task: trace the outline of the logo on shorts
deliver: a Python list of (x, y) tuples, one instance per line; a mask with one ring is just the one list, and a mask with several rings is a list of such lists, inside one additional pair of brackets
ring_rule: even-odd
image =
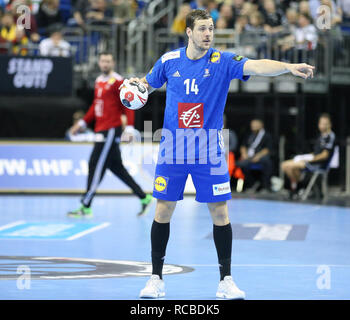
[(154, 187), (156, 191), (162, 193), (166, 193), (167, 191), (168, 182), (169, 178), (161, 176), (156, 177), (156, 178), (154, 182)]
[(230, 185), (230, 183), (228, 182), (227, 182), (220, 184), (216, 184), (212, 186), (213, 188), (213, 194), (214, 196), (226, 194), (231, 192)]
[(178, 103), (178, 114), (179, 128), (202, 128), (203, 126), (203, 108), (204, 104), (202, 103)]

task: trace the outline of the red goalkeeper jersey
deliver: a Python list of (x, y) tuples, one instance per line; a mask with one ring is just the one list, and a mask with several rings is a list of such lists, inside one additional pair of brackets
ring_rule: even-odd
[(130, 110), (123, 106), (120, 100), (119, 93), (120, 92), (119, 87), (124, 82), (122, 76), (114, 72), (110, 75), (100, 75), (95, 82), (94, 99), (92, 104), (83, 119), (88, 124), (95, 121), (94, 131), (96, 132), (105, 131), (111, 128), (117, 127), (121, 125), (121, 115), (125, 114), (127, 118), (127, 125), (134, 125), (134, 111)]

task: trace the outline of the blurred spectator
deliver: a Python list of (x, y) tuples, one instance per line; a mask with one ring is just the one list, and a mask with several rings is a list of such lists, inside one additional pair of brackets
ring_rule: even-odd
[(336, 137), (332, 129), (332, 122), (329, 114), (324, 113), (319, 116), (318, 124), (319, 136), (315, 143), (313, 153), (298, 155), (291, 159), (282, 162), (281, 167), (284, 173), (286, 174), (290, 181), (290, 198), (294, 198), (298, 192), (298, 184), (304, 178), (302, 174), (304, 170), (309, 171), (313, 171), (316, 169), (326, 169), (332, 157), (334, 150)]
[(316, 49), (318, 37), (316, 28), (312, 23), (312, 17), (305, 13), (300, 13), (298, 19), (298, 26), (295, 30), (295, 36), (296, 48), (299, 50), (312, 50)]
[(69, 26), (70, 25), (76, 26), (75, 25), (79, 26), (84, 29), (85, 29), (86, 21), (85, 22), (86, 17), (86, 13), (90, 10), (91, 6), (91, 1), (87, 0), (77, 0), (75, 6), (73, 6), (73, 20), (68, 22)]
[(171, 27), (171, 33), (176, 36), (177, 36), (178, 40), (178, 42), (177, 46), (181, 47), (185, 45), (185, 36), (186, 22), (186, 18), (187, 14), (191, 11), (191, 6), (187, 3), (183, 3), (180, 7)]
[(233, 14), (234, 20), (235, 20), (244, 13), (242, 13), (242, 12), (245, 1), (243, 0), (233, 0), (229, 2), (233, 4)]
[(293, 8), (289, 8), (286, 13), (286, 20), (283, 26), (284, 26), (283, 35), (280, 39), (277, 40), (277, 44), (279, 48), (280, 54), (282, 60), (285, 61), (291, 62), (291, 61), (293, 54), (292, 49), (294, 48), (295, 44), (295, 33), (298, 26), (298, 12)]
[(207, 8), (208, 1), (206, 0), (192, 0), (191, 2), (190, 0), (190, 5), (191, 9), (201, 9), (206, 10)]
[(222, 34), (219, 30), (224, 30), (228, 28), (227, 22), (225, 18), (220, 16), (217, 21), (216, 24), (216, 30), (218, 30), (218, 31), (215, 36), (216, 46), (219, 50), (226, 50), (227, 48), (227, 43), (229, 37), (230, 39), (230, 35), (226, 33)]
[(280, 32), (283, 29), (282, 24), (283, 12), (282, 12), (278, 9), (276, 7), (274, 0), (264, 0), (262, 12), (264, 16), (264, 19), (265, 23), (264, 28), (266, 32), (272, 34)]
[(308, 1), (302, 0), (304, 1), (300, 1), (299, 6), (299, 13), (304, 13), (311, 16), (310, 5), (309, 6), (309, 1)]
[[(29, 23), (30, 23), (29, 28), (25, 28), (25, 32), (27, 37), (33, 42), (39, 42), (40, 38), (40, 35), (38, 34), (37, 25), (36, 19), (32, 12), (32, 4), (31, 0), (16, 0), (11, 2), (10, 8), (9, 8), (15, 20), (16, 21), (22, 13), (19, 9), (18, 11), (19, 6), (25, 5), (31, 9), (31, 13)], [(27, 21), (23, 20), (23, 23), (28, 23)]]
[(219, 16), (218, 5), (217, 1), (213, 0), (209, 0), (208, 3), (207, 9), (211, 16), (213, 20), (215, 26)]
[[(11, 12), (5, 12), (1, 18), (0, 39), (0, 45), (1, 43), (0, 52), (3, 53), (19, 55), (25, 55), (29, 52), (27, 46), (29, 41), (25, 34), (24, 30), (16, 25), (14, 18)], [(24, 46), (23, 48), (20, 46)]]
[(284, 31), (289, 33), (292, 34), (294, 33), (296, 28), (297, 28), (298, 18), (298, 12), (293, 8), (289, 8), (286, 12), (286, 22), (284, 25)]
[(315, 48), (316, 49), (318, 42), (318, 35), (316, 27), (312, 23), (312, 18), (308, 14), (304, 13), (300, 13), (298, 17), (298, 25), (291, 36), (288, 36), (282, 39), (279, 43), (281, 45), (282, 59), (291, 62), (295, 62), (296, 59), (298, 63), (299, 62), (312, 59)]
[(136, 12), (135, 8), (134, 1), (130, 0), (113, 0), (112, 3), (111, 7), (113, 11), (113, 22), (117, 24), (122, 24), (136, 17)]
[(250, 124), (251, 132), (241, 146), (240, 150), (241, 154), (241, 159), (235, 164), (242, 169), (245, 176), (245, 183), (249, 186), (253, 185), (254, 178), (252, 174), (253, 169), (261, 172), (261, 186), (264, 191), (270, 191), (270, 179), (272, 172), (272, 162), (270, 157), (272, 150), (272, 139), (269, 133), (265, 132), (263, 120), (258, 119), (253, 119)]
[(57, 24), (56, 25), (52, 25), (49, 29), (50, 35), (50, 37), (45, 39), (40, 42), (39, 47), (40, 55), (45, 56), (65, 57), (69, 57), (70, 55), (70, 47), (71, 47), (69, 43), (63, 39), (62, 30), (63, 25)]
[(10, 43), (15, 39), (16, 35), (16, 25), (14, 21), (13, 15), (9, 12), (5, 12), (2, 16), (1, 18), (0, 35), (1, 53), (7, 53), (9, 48), (11, 47)]
[(350, 1), (348, 0), (338, 0), (338, 4), (340, 9), (342, 13), (343, 22), (349, 24), (350, 22)]
[(240, 15), (245, 15), (249, 17), (252, 14), (257, 12), (257, 6), (253, 4), (250, 2), (244, 2), (241, 10), (240, 11)]
[(238, 34), (242, 34), (246, 29), (248, 25), (249, 19), (248, 21), (248, 16), (244, 15), (240, 15), (242, 16), (238, 16), (235, 23), (235, 30)]
[(113, 10), (107, 7), (107, 3), (106, 0), (91, 0), (91, 6), (89, 10), (86, 13), (85, 17), (88, 24), (97, 25), (105, 25), (111, 22), (112, 20), (113, 14)]
[(262, 15), (259, 11), (254, 11), (249, 15), (248, 20), (248, 24), (246, 27), (246, 31), (250, 32), (245, 36), (249, 42), (250, 46), (245, 51), (245, 55), (254, 58), (265, 58), (267, 55), (267, 45), (266, 47), (267, 38), (264, 32), (264, 19)]
[(48, 30), (49, 27), (54, 24), (59, 23), (64, 23), (63, 18), (59, 9), (60, 0), (42, 0), (38, 12), (36, 16), (37, 23), (39, 34), (45, 37), (49, 35)]
[(171, 33), (180, 36), (184, 36), (186, 27), (186, 18), (187, 14), (191, 11), (191, 8), (189, 4), (185, 3), (181, 5), (177, 14), (175, 18), (174, 19), (171, 29)]
[(231, 5), (224, 3), (223, 3), (220, 8), (220, 10), (219, 12), (220, 18), (224, 19), (226, 22), (226, 28), (234, 28), (235, 19), (234, 18), (233, 9)]
[(24, 29), (20, 27), (16, 27), (16, 36), (14, 40), (12, 42), (12, 49), (11, 53), (14, 55), (19, 55), (24, 56), (28, 54), (28, 45), (29, 41), (28, 37), (27, 37)]
[(251, 13), (248, 18), (248, 24), (246, 28), (249, 31), (260, 32), (264, 31), (264, 21), (263, 17), (261, 13), (257, 11), (255, 11)]

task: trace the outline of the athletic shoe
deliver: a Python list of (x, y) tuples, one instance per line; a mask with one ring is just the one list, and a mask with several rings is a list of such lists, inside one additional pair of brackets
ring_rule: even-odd
[(225, 276), (223, 280), (219, 282), (218, 289), (216, 295), (217, 298), (226, 299), (232, 299), (230, 300), (237, 299), (245, 299), (245, 292), (241, 291), (236, 285), (233, 280), (231, 276)]
[(77, 218), (83, 218), (81, 217), (92, 218), (93, 216), (92, 209), (83, 205), (78, 209), (73, 211), (68, 212), (67, 215), (68, 217)]
[(157, 298), (164, 297), (165, 295), (165, 288), (164, 281), (160, 279), (159, 275), (152, 275), (150, 279), (147, 282), (145, 288), (141, 290), (140, 294), (140, 298), (151, 298), (155, 299)]
[(144, 199), (141, 199), (141, 211), (136, 215), (141, 216), (145, 214), (146, 214), (151, 204), (153, 199), (152, 195), (149, 194), (148, 193)]

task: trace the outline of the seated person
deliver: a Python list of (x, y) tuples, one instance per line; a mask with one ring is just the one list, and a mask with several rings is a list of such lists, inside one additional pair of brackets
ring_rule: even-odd
[(284, 173), (286, 174), (290, 181), (290, 197), (293, 198), (297, 194), (298, 188), (298, 184), (302, 179), (302, 173), (304, 169), (311, 171), (319, 169), (326, 169), (333, 155), (335, 143), (335, 135), (331, 128), (332, 128), (332, 122), (329, 114), (324, 113), (319, 117), (318, 126), (320, 134), (315, 144), (313, 153), (296, 156), (292, 159), (282, 162), (281, 167)]
[(240, 160), (235, 164), (242, 169), (245, 176), (245, 184), (251, 185), (253, 178), (251, 171), (257, 169), (261, 171), (262, 179), (261, 183), (263, 191), (270, 191), (270, 179), (272, 172), (272, 162), (270, 157), (272, 149), (272, 139), (269, 133), (266, 132), (264, 128), (264, 122), (260, 119), (253, 119), (250, 124), (251, 129), (251, 133), (244, 142), (240, 149), (241, 156)]
[(71, 56), (70, 50), (71, 46), (69, 42), (63, 39), (62, 31), (63, 25), (59, 24), (54, 24), (56, 25), (51, 25), (48, 31), (50, 33), (50, 37), (45, 39), (40, 42), (39, 47), (40, 55), (43, 56), (67, 57)]

